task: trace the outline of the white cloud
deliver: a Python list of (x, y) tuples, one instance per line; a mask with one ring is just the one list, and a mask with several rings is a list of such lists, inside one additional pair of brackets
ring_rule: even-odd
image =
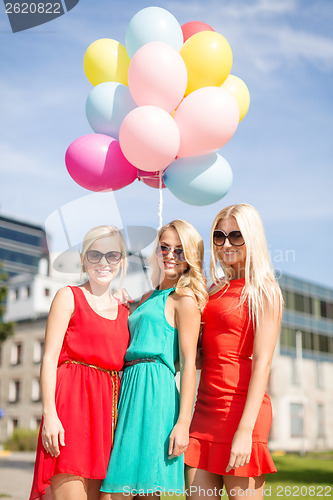
[[(322, 34), (322, 28), (318, 29), (324, 21), (324, 13), (317, 9), (315, 5), (309, 10), (304, 8), (301, 0), (250, 0), (234, 1), (209, 0), (204, 2), (185, 3), (181, 6), (174, 2), (168, 2), (171, 12), (188, 17), (190, 11), (190, 20), (202, 20), (208, 23), (217, 31), (225, 36), (229, 42), (234, 54), (234, 64), (243, 69), (244, 75), (254, 69), (260, 73), (268, 74), (274, 73), (287, 64), (301, 64), (307, 61), (323, 72), (332, 71), (333, 67), (333, 40), (331, 30), (327, 30), (326, 34)], [(333, 15), (333, 3), (330, 8), (326, 6), (326, 16)], [(312, 23), (308, 22), (309, 29), (304, 29), (305, 22), (313, 13)]]

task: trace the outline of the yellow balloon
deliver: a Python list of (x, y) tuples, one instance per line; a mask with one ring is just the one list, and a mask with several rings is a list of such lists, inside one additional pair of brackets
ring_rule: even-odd
[(188, 83), (185, 96), (197, 89), (208, 86), (221, 86), (229, 74), (231, 70), (233, 58), (231, 48), (227, 40), (221, 34), (211, 31), (203, 31), (197, 33), (189, 38), (181, 48), (180, 53), (183, 58), (187, 68), (188, 76)]
[(84, 70), (89, 81), (95, 86), (103, 82), (112, 81), (118, 82), (127, 85), (127, 77), (130, 60), (126, 48), (119, 42), (112, 39), (104, 38), (95, 41), (87, 49), (84, 56)]
[(221, 86), (223, 88), (232, 94), (236, 98), (240, 111), (240, 122), (244, 117), (249, 109), (250, 101), (250, 94), (248, 89), (246, 85), (243, 80), (238, 77), (234, 75), (229, 75), (225, 81)]

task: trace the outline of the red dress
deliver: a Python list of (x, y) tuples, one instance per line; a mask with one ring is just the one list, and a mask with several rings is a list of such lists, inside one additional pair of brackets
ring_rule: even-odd
[[(118, 371), (123, 367), (125, 353), (129, 343), (128, 320), (128, 310), (124, 305), (118, 304), (118, 314), (115, 320), (106, 319), (95, 312), (88, 303), (83, 291), (78, 287), (70, 287), (74, 296), (75, 309), (66, 331), (58, 362), (55, 398), (57, 413), (65, 432), (65, 446), (61, 447), (59, 457), (53, 457), (45, 451), (41, 439), (42, 422), (38, 440), (35, 468), (30, 500), (42, 498), (53, 476), (60, 473), (72, 474), (93, 479), (101, 479), (105, 477), (111, 449), (111, 427), (113, 399), (119, 393), (119, 374), (110, 375), (109, 371)], [(68, 361), (77, 361), (77, 365)]]
[(241, 295), (245, 282), (244, 278), (230, 281), (230, 286), (211, 296), (203, 312), (203, 329), (202, 340), (203, 362), (195, 409), (190, 429), (190, 443), (185, 455), (185, 463), (190, 466), (221, 475), (231, 475), (245, 477), (253, 477), (277, 471), (268, 449), (267, 443), (272, 421), (272, 410), (269, 396), (265, 393), (252, 436), (252, 450), (249, 464), (225, 473), (229, 461), (232, 441), (244, 409), (251, 374), (254, 334), (252, 321), (249, 317), (247, 301), (241, 305)]

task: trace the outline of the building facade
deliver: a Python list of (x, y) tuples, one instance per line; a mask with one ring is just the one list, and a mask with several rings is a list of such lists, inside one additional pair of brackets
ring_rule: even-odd
[(38, 273), (39, 265), (40, 258), (47, 258), (48, 253), (46, 235), (44, 228), (38, 225), (11, 218), (0, 214), (0, 261), (4, 271), (10, 276), (28, 273), (33, 274)]
[(285, 305), (278, 343), (273, 360), (269, 385), (269, 393), (272, 400), (274, 418), (270, 438), (270, 447), (275, 450), (297, 451), (333, 449), (333, 392), (331, 384), (333, 377), (333, 289), (321, 286), (290, 276), (282, 276), (279, 281), (285, 301)]
[[(285, 300), (285, 307), (277, 346), (274, 355), (268, 387), (268, 391), (272, 401), (274, 418), (269, 443), (271, 450), (298, 451), (333, 449), (333, 391), (331, 385), (333, 378), (333, 289), (328, 288), (289, 276), (282, 276), (279, 281)], [(15, 334), (0, 345), (0, 442), (6, 440), (15, 427), (35, 428), (39, 426), (42, 407), (39, 380), (40, 363), (43, 351), (45, 328), (47, 315), (51, 301), (58, 288), (70, 282), (69, 277), (54, 272), (53, 276), (42, 275), (14, 277), (10, 283), (6, 320), (16, 320)], [(124, 286), (128, 289), (131, 296), (136, 299), (150, 287), (145, 270), (135, 261), (131, 266)], [(76, 275), (77, 283), (80, 275)], [(70, 278), (74, 281), (75, 275)]]

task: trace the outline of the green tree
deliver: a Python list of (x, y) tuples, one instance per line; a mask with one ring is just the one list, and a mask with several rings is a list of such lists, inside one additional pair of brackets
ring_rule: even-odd
[(8, 277), (7, 273), (4, 272), (1, 263), (0, 266), (0, 343), (10, 336), (14, 333), (14, 322), (6, 322), (8, 323), (3, 322), (3, 316), (5, 312), (5, 307), (6, 299), (8, 291), (7, 285)]

